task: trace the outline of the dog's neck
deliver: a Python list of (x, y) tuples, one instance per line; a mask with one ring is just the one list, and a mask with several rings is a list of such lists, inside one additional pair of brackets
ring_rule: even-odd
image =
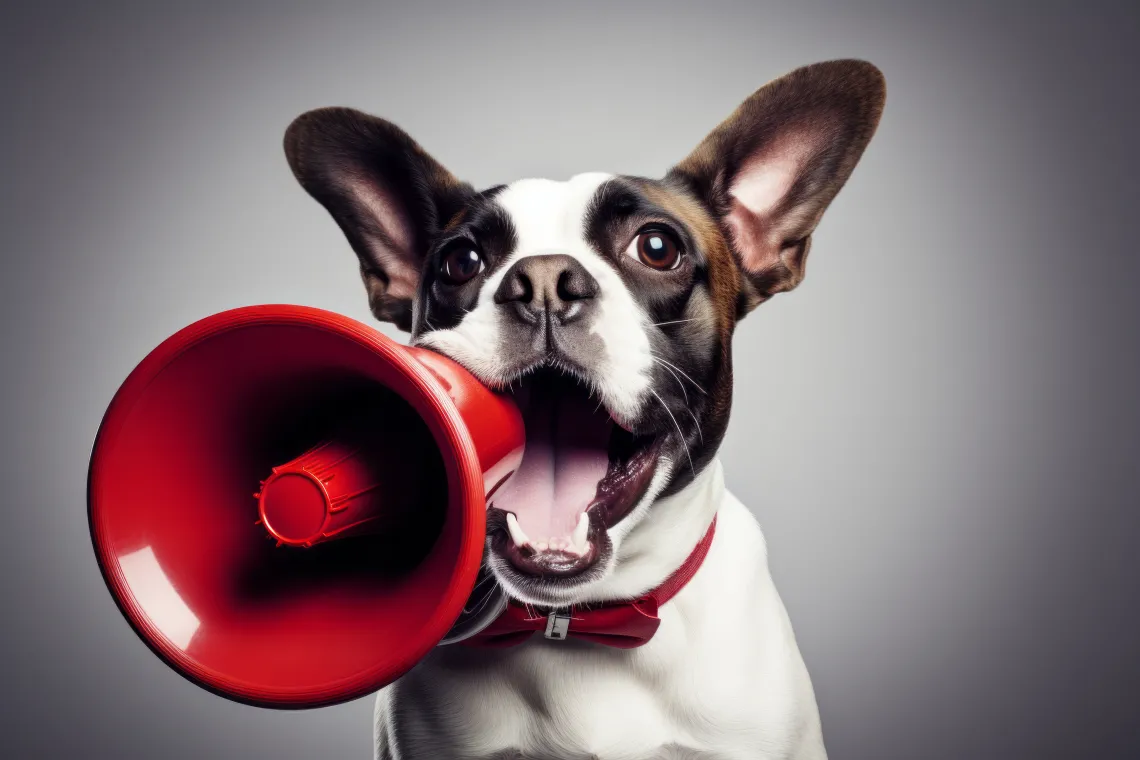
[(682, 565), (706, 533), (722, 501), (724, 490), (723, 470), (719, 458), (714, 458), (685, 488), (653, 503), (642, 520), (619, 544), (614, 571), (596, 587), (591, 589), (590, 598), (582, 602), (597, 602), (634, 598), (659, 586)]

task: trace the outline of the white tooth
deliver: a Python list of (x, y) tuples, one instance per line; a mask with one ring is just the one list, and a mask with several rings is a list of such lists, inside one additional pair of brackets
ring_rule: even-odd
[(540, 541), (535, 544), (533, 548), (539, 552), (544, 552), (548, 550), (548, 545), (545, 541)]
[(589, 518), (584, 511), (580, 516), (578, 523), (573, 533), (572, 540), (575, 548), (580, 554), (585, 552), (587, 548), (589, 523)]
[(523, 547), (528, 545), (530, 541), (519, 525), (516, 517), (513, 513), (507, 512), (507, 524), (510, 535), (516, 546)]

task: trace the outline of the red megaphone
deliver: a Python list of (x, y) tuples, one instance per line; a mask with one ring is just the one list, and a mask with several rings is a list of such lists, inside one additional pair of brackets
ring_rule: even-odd
[(510, 399), (488, 389), (455, 363), (436, 353), (397, 344), (370, 327), (328, 311), (296, 306), (256, 306), (223, 312), (190, 325), (162, 343), (134, 369), (114, 397), (98, 431), (88, 475), (89, 520), (97, 560), (112, 595), (136, 632), (168, 665), (204, 688), (238, 701), (267, 707), (312, 707), (352, 700), (393, 682), (453, 632), (480, 573), (485, 536), (485, 500), (519, 467), (524, 443), (522, 419)]

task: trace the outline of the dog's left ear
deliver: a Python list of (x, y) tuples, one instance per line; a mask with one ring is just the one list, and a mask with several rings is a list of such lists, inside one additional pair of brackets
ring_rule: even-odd
[(825, 210), (849, 177), (877, 127), (885, 100), (885, 81), (878, 68), (859, 60), (837, 60), (806, 66), (777, 79), (754, 93), (696, 147), (667, 177), (690, 187), (723, 223), (744, 278), (737, 311), (740, 317), (776, 293), (794, 288), (802, 279), (811, 236)]
[(357, 256), (373, 315), (410, 331), (414, 302), (431, 237), (459, 211), (473, 191), (469, 184), (460, 182), (399, 127), (390, 122), (350, 108), (323, 108), (303, 113), (290, 124), (283, 139), (286, 156), (293, 173), (303, 187), (328, 210), (343, 231)]

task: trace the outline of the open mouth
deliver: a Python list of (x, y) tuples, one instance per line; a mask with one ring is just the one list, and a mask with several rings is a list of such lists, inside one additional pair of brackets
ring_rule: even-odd
[(487, 519), (491, 546), (518, 570), (529, 575), (566, 577), (577, 575), (597, 562), (610, 549), (607, 531), (632, 511), (647, 489), (656, 466), (659, 439), (652, 435), (635, 435), (616, 424), (588, 387), (568, 374), (547, 368), (527, 376), (512, 393), (522, 413), (527, 437), (523, 462), (510, 480), (492, 498)]

